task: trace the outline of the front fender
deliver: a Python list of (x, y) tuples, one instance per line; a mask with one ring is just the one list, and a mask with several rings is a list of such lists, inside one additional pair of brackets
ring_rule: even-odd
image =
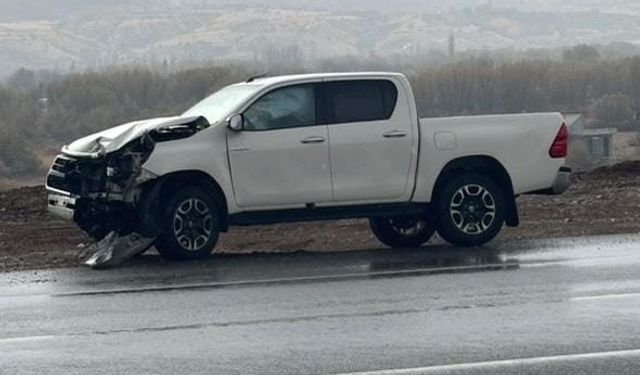
[(207, 175), (218, 184), (224, 195), (226, 203), (230, 213), (234, 213), (238, 210), (235, 204), (228, 159), (226, 140), (226, 129), (222, 126), (213, 126), (189, 138), (178, 140), (157, 143), (155, 149), (143, 166), (143, 168), (151, 173), (160, 177), (190, 171), (198, 171)]

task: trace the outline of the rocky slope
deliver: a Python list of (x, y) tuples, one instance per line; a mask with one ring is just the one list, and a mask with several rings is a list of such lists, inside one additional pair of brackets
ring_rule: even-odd
[(17, 68), (70, 70), (124, 64), (177, 64), (209, 60), (233, 59), (256, 60), (268, 65), (268, 60), (283, 53), (282, 47), (289, 47), (286, 58), (314, 61), (318, 58), (351, 55), (366, 58), (373, 56), (420, 56), (436, 52), (446, 55), (449, 33), (454, 30), (458, 50), (493, 48), (528, 48), (565, 46), (580, 43), (607, 43), (617, 41), (640, 41), (640, 6), (619, 1), (609, 2), (594, 0), (587, 2), (544, 0), (532, 2), (494, 0), (492, 7), (486, 2), (459, 0), (455, 2), (403, 0), (397, 3), (352, 1), (313, 1), (304, 3), (281, 0), (245, 1), (177, 0), (167, 1), (145, 0), (122, 1), (32, 0), (4, 0), (0, 6), (0, 76), (5, 76)]

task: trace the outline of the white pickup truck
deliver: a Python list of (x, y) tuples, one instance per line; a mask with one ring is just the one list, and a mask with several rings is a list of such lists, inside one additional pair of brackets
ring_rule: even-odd
[(481, 245), (493, 239), (504, 225), (519, 225), (515, 198), (523, 193), (560, 194), (568, 188), (570, 171), (565, 165), (568, 137), (562, 115), (554, 113), (419, 119), (410, 83), (403, 75), (395, 73), (304, 74), (300, 75), (259, 78), (228, 86), (200, 102), (180, 116), (132, 122), (83, 138), (65, 146), (47, 174), (49, 211), (74, 222), (98, 240), (113, 231), (123, 235), (134, 233), (152, 239), (161, 255), (174, 259), (206, 258), (216, 246), (220, 233), (235, 225), (256, 225), (287, 222), (357, 218), (367, 218), (377, 239), (391, 247), (415, 247), (426, 243), (436, 231), (449, 243), (464, 246)]

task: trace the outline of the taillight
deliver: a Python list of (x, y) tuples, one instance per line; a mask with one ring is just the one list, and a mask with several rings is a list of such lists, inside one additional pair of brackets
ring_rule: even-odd
[(563, 123), (558, 133), (551, 146), (549, 151), (549, 155), (553, 158), (566, 158), (568, 151), (568, 130), (566, 124)]

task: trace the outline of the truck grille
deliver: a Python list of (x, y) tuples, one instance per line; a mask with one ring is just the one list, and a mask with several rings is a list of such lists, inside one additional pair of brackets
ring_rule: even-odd
[(55, 160), (51, 168), (54, 171), (62, 173), (66, 173), (69, 169), (70, 167), (72, 168), (74, 164), (75, 160), (72, 159), (64, 156), (58, 156)]
[(59, 190), (75, 193), (72, 182), (67, 177), (68, 173), (74, 170), (76, 162), (74, 159), (61, 155), (57, 157), (52, 165), (47, 178), (47, 186)]
[(59, 155), (52, 164), (47, 177), (47, 187), (71, 193), (75, 195), (104, 192), (106, 188), (106, 160), (77, 159), (63, 155)]

